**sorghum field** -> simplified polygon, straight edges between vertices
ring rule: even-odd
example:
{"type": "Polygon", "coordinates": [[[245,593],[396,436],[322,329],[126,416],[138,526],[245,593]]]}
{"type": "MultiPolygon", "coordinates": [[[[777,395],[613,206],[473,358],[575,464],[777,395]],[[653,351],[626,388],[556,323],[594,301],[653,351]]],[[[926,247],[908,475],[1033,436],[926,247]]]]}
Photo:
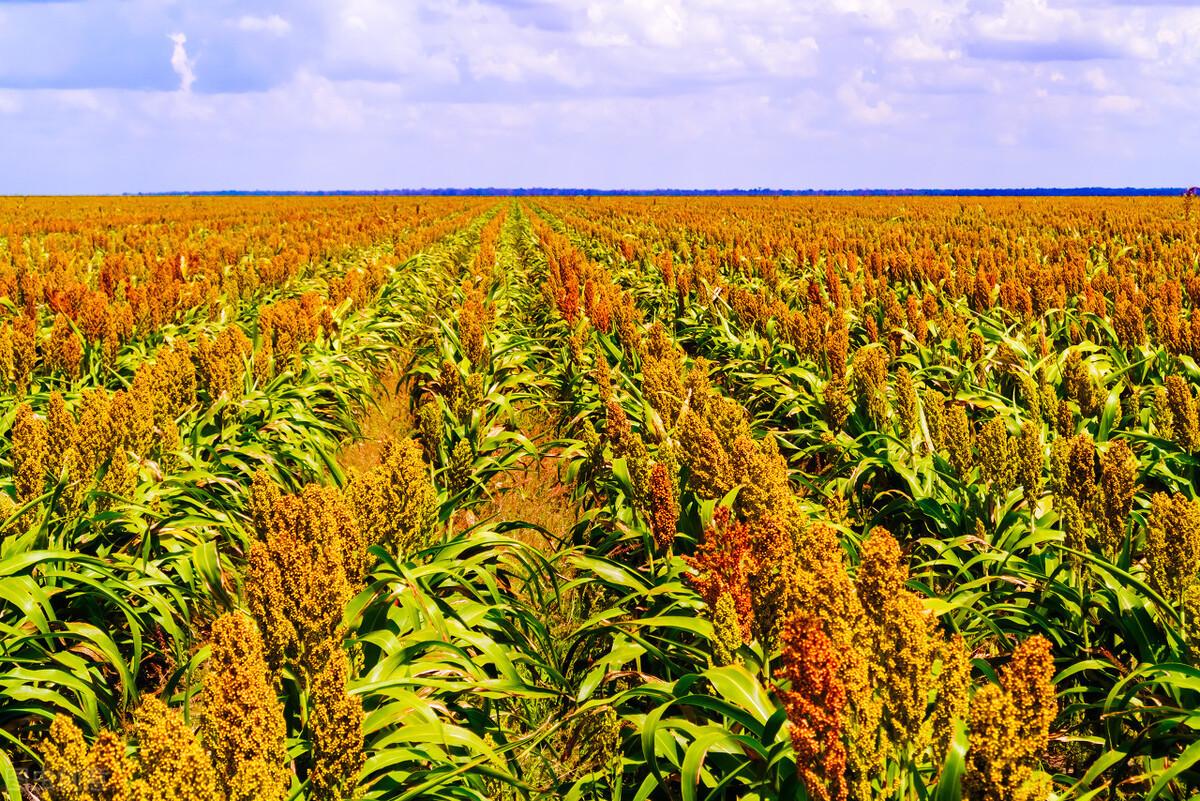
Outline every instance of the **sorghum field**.
{"type": "Polygon", "coordinates": [[[428,799],[814,799],[1188,799],[1200,786],[1200,363],[1200,223],[1180,198],[175,198],[0,200],[0,782],[9,798],[81,801],[428,799]]]}

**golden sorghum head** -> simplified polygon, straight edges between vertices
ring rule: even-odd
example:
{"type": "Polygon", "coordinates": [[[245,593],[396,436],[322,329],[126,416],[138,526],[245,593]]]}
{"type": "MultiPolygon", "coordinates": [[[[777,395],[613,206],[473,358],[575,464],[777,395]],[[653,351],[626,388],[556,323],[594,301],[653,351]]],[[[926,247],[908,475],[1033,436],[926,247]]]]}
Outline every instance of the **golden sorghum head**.
{"type": "Polygon", "coordinates": [[[37,350],[38,328],[36,322],[31,316],[21,315],[13,322],[12,331],[13,353],[13,380],[18,397],[23,396],[28,388],[31,378],[37,362],[37,350]]]}
{"type": "Polygon", "coordinates": [[[850,411],[849,409],[850,403],[844,379],[840,376],[836,376],[825,384],[823,395],[823,406],[825,419],[830,429],[835,432],[843,430],[849,418],[850,411]]]}
{"type": "Polygon", "coordinates": [[[160,417],[166,417],[165,401],[155,390],[152,365],[142,363],[136,370],[133,383],[129,390],[132,413],[130,424],[129,448],[138,455],[148,458],[157,445],[162,445],[155,431],[155,427],[160,417]]]}
{"type": "Polygon", "coordinates": [[[470,441],[461,438],[455,445],[451,453],[446,478],[446,486],[452,494],[461,492],[470,486],[473,475],[474,453],[470,441]]]}
{"type": "Polygon", "coordinates": [[[1025,501],[1032,511],[1040,497],[1043,484],[1043,473],[1045,466],[1045,456],[1042,443],[1042,425],[1036,418],[1029,418],[1023,422],[1020,434],[1016,442],[1017,482],[1024,490],[1025,501]]]}
{"type": "Polygon", "coordinates": [[[262,641],[257,627],[251,619],[237,612],[223,615],[213,622],[211,634],[211,655],[205,666],[206,673],[201,701],[201,735],[215,766],[219,789],[227,801],[280,801],[291,781],[287,770],[286,729],[282,706],[276,696],[263,654],[262,641]]]}
{"type": "Polygon", "coordinates": [[[722,443],[732,443],[740,436],[752,437],[748,411],[737,401],[724,396],[714,395],[709,400],[705,417],[705,421],[722,443]]]}
{"type": "Polygon", "coordinates": [[[779,453],[777,440],[771,435],[756,444],[749,436],[739,436],[733,443],[730,452],[735,482],[741,486],[737,499],[736,509],[744,518],[751,519],[771,514],[786,515],[795,502],[790,484],[786,459],[779,453]]]}
{"type": "Polygon", "coordinates": [[[83,352],[82,343],[66,315],[60,313],[55,318],[49,340],[46,344],[45,360],[47,368],[55,372],[60,372],[70,379],[78,378],[83,352]]]}
{"type": "Polygon", "coordinates": [[[709,374],[711,367],[711,362],[699,356],[688,370],[684,379],[684,387],[689,409],[699,415],[704,416],[708,413],[707,405],[712,392],[709,374]]]}
{"type": "Polygon", "coordinates": [[[112,732],[102,732],[91,747],[87,746],[81,731],[68,717],[59,714],[51,724],[48,738],[42,744],[43,766],[49,801],[127,801],[130,797],[130,786],[134,773],[134,765],[127,755],[125,743],[112,732]]]}
{"type": "Polygon", "coordinates": [[[846,724],[847,692],[841,677],[839,656],[819,620],[799,611],[787,619],[781,631],[781,665],[779,677],[788,686],[779,693],[788,717],[798,772],[811,798],[823,801],[845,801],[849,795],[846,777],[847,753],[843,738],[846,724]]]}
{"type": "Polygon", "coordinates": [[[886,348],[869,345],[861,348],[855,353],[852,361],[854,389],[859,403],[876,426],[882,426],[888,416],[887,387],[888,389],[887,375],[890,358],[886,348]]]}
{"type": "Polygon", "coordinates": [[[574,327],[568,341],[568,348],[571,364],[582,370],[585,366],[586,360],[586,349],[585,345],[590,336],[591,326],[588,320],[582,318],[574,327]]]}
{"type": "Polygon", "coordinates": [[[1037,383],[1032,376],[1021,372],[1019,379],[1021,400],[1024,405],[1026,418],[1036,420],[1041,418],[1041,393],[1037,383]]]}
{"type": "Polygon", "coordinates": [[[178,711],[169,707],[158,698],[152,697],[144,701],[135,713],[130,733],[137,746],[137,778],[132,784],[131,801],[218,801],[221,797],[217,789],[217,777],[210,758],[178,711]]]}
{"type": "Polygon", "coordinates": [[[248,606],[260,626],[266,658],[275,673],[285,664],[309,665],[314,651],[329,639],[342,640],[341,625],[344,607],[362,579],[366,556],[362,535],[338,490],[310,484],[300,495],[281,496],[273,503],[266,540],[253,543],[249,555],[245,583],[248,606]]]}
{"type": "Polygon", "coordinates": [[[483,364],[485,351],[484,311],[480,299],[472,294],[464,303],[460,313],[457,318],[457,323],[459,338],[464,354],[471,363],[476,366],[483,364]]]}
{"type": "Polygon", "coordinates": [[[753,628],[754,607],[748,582],[749,572],[751,568],[750,529],[746,523],[733,521],[728,507],[719,507],[715,512],[712,524],[707,530],[693,557],[683,557],[695,573],[688,576],[688,580],[712,612],[723,596],[729,598],[733,605],[735,614],[741,628],[738,644],[750,639],[753,628]]]}
{"type": "Polygon", "coordinates": [[[116,734],[106,731],[99,735],[89,751],[88,760],[88,767],[93,783],[92,795],[98,801],[124,801],[131,796],[130,780],[134,769],[132,760],[128,757],[126,745],[116,734]]]}
{"type": "Polygon", "coordinates": [[[1074,413],[1070,405],[1066,403],[1059,403],[1056,408],[1056,417],[1054,422],[1054,426],[1059,436],[1065,438],[1073,436],[1075,432],[1076,426],[1074,413]]]}
{"type": "Polygon", "coordinates": [[[613,399],[606,402],[606,423],[605,436],[613,450],[613,453],[619,457],[624,456],[628,453],[633,436],[633,432],[627,415],[622,407],[613,399]]]}
{"type": "Polygon", "coordinates": [[[1058,488],[1059,493],[1074,498],[1082,510],[1088,510],[1096,499],[1099,488],[1097,480],[1097,464],[1098,458],[1095,444],[1090,434],[1082,433],[1068,440],[1065,468],[1062,478],[1062,482],[1058,488]]]}
{"type": "Polygon", "coordinates": [[[60,392],[51,392],[46,414],[48,441],[50,452],[50,470],[56,475],[61,472],[64,455],[70,450],[75,448],[78,437],[78,428],[74,417],[66,407],[65,400],[60,392]]]}
{"type": "Polygon", "coordinates": [[[112,430],[112,437],[113,447],[124,458],[129,447],[133,408],[129,393],[124,390],[119,390],[112,393],[109,400],[108,411],[109,424],[112,430]]]}
{"type": "Polygon", "coordinates": [[[775,646],[780,625],[798,603],[800,588],[797,583],[801,572],[800,556],[794,538],[783,522],[774,517],[764,517],[751,522],[749,533],[749,553],[747,579],[753,611],[754,630],[759,642],[769,649],[775,646]]]}
{"type": "Polygon", "coordinates": [[[594,370],[593,377],[597,387],[600,400],[605,404],[613,400],[614,389],[611,375],[611,371],[607,357],[598,345],[594,350],[593,355],[594,370]]]}
{"type": "Polygon", "coordinates": [[[849,350],[849,327],[843,315],[839,313],[830,326],[825,338],[825,352],[831,378],[844,378],[849,350]]]}
{"type": "Polygon", "coordinates": [[[13,515],[17,508],[16,502],[6,493],[0,492],[0,536],[10,533],[10,527],[6,525],[9,518],[13,515]]]}
{"type": "Polygon", "coordinates": [[[423,447],[426,459],[432,462],[437,456],[442,437],[443,427],[443,417],[441,404],[434,398],[430,396],[420,406],[417,413],[417,431],[423,447]]]}
{"type": "Polygon", "coordinates": [[[198,338],[195,359],[197,385],[206,391],[211,402],[223,397],[235,400],[242,395],[244,388],[245,361],[252,351],[252,345],[240,327],[233,324],[223,329],[212,343],[203,334],[198,338]]]}
{"type": "Polygon", "coordinates": [[[193,404],[196,398],[196,369],[191,357],[191,352],[187,342],[179,341],[172,347],[166,346],[160,347],[155,354],[155,376],[157,385],[156,389],[165,399],[166,411],[171,417],[176,417],[193,404]]]}
{"type": "Polygon", "coordinates": [[[633,492],[631,501],[640,513],[647,517],[650,515],[650,480],[653,463],[648,451],[640,436],[635,435],[631,442],[632,448],[626,459],[633,492]]]}
{"type": "Polygon", "coordinates": [[[15,355],[12,326],[7,323],[0,323],[0,391],[8,391],[9,387],[15,380],[15,355]]]}
{"type": "Polygon", "coordinates": [[[967,768],[963,783],[964,796],[971,801],[1014,801],[1032,775],[1032,769],[1027,763],[1022,745],[1013,735],[1013,721],[1020,714],[1010,696],[997,686],[989,684],[976,692],[970,704],[969,746],[967,754],[967,768]]]}
{"type": "Polygon", "coordinates": [[[260,341],[253,355],[253,370],[256,386],[265,387],[271,381],[275,374],[274,356],[272,343],[269,338],[260,341]]]}
{"type": "Polygon", "coordinates": [[[969,361],[977,363],[984,360],[986,343],[982,335],[977,331],[971,331],[968,338],[968,346],[967,357],[969,361]]]}
{"type": "Polygon", "coordinates": [[[353,796],[359,774],[365,762],[363,731],[364,713],[361,698],[348,694],[349,664],[348,655],[340,643],[328,639],[314,655],[316,663],[306,676],[309,693],[309,712],[308,729],[312,745],[309,763],[309,776],[312,801],[340,801],[353,796]]]}
{"type": "Polygon", "coordinates": [[[859,598],[866,613],[876,617],[881,615],[889,602],[905,589],[908,573],[899,544],[887,530],[881,527],[875,527],[863,543],[860,552],[860,562],[855,582],[859,598]]]}
{"type": "Polygon", "coordinates": [[[688,469],[688,487],[704,498],[721,498],[736,485],[731,458],[718,435],[697,414],[689,412],[684,417],[680,430],[680,442],[682,449],[682,461],[688,469]]]}
{"type": "Polygon", "coordinates": [[[441,365],[437,388],[438,392],[445,400],[447,406],[456,417],[461,416],[462,408],[463,385],[461,375],[457,365],[448,360],[444,360],[441,365]]]}
{"type": "Polygon", "coordinates": [[[463,403],[464,413],[468,415],[480,407],[485,396],[485,380],[483,374],[475,372],[468,374],[464,382],[464,396],[463,403]]]}
{"type": "Polygon", "coordinates": [[[992,490],[1002,500],[1015,485],[1018,470],[1016,442],[1008,435],[1007,428],[1002,418],[997,415],[981,426],[976,436],[977,460],[981,470],[982,477],[991,484],[992,490]]]}
{"type": "Polygon", "coordinates": [[[1051,726],[1057,714],[1057,702],[1053,682],[1054,669],[1050,642],[1040,635],[1025,639],[1015,650],[1012,659],[1001,674],[1001,684],[1012,699],[1020,714],[1016,722],[1017,735],[1026,745],[1026,750],[1032,759],[1038,759],[1045,749],[1051,726]]]}
{"type": "Polygon", "coordinates": [[[928,697],[932,688],[933,641],[931,637],[930,622],[919,599],[905,588],[908,572],[898,543],[886,529],[877,526],[863,543],[859,568],[855,583],[862,606],[871,624],[870,660],[875,684],[881,688],[885,707],[885,720],[890,728],[889,736],[893,743],[912,743],[918,750],[925,735],[924,721],[928,697]]]}
{"type": "Polygon", "coordinates": [[[1040,406],[1043,420],[1048,423],[1056,424],[1060,416],[1060,408],[1062,405],[1054,388],[1042,377],[1039,390],[1040,398],[1040,406]]]}
{"type": "Polygon", "coordinates": [[[93,476],[111,459],[118,444],[118,437],[110,416],[110,395],[104,388],[88,388],[81,393],[78,409],[78,438],[77,447],[89,478],[93,476]]]}
{"type": "Polygon", "coordinates": [[[282,494],[279,486],[266,470],[258,469],[252,478],[246,509],[251,522],[259,538],[266,539],[272,531],[271,518],[274,506],[282,494]]]}
{"type": "Polygon", "coordinates": [[[13,478],[18,501],[25,502],[40,496],[44,491],[51,455],[49,449],[49,439],[45,424],[35,416],[29,403],[23,403],[18,406],[12,428],[12,457],[14,472],[13,478]]]}
{"type": "Polygon", "coordinates": [[[950,749],[958,722],[966,719],[968,710],[971,672],[971,657],[962,634],[956,634],[937,645],[935,657],[940,661],[940,671],[937,677],[937,694],[934,707],[932,724],[935,752],[935,764],[943,764],[950,749]]]}
{"type": "Polygon", "coordinates": [[[674,427],[682,408],[686,392],[683,379],[683,356],[670,344],[662,352],[661,357],[647,354],[642,363],[643,379],[642,383],[644,396],[654,410],[658,412],[667,428],[674,427]]]}
{"type": "Polygon", "coordinates": [[[951,464],[960,476],[965,477],[973,465],[971,425],[967,415],[966,407],[961,404],[954,404],[946,414],[944,428],[945,446],[949,454],[951,464]]]}
{"type": "Polygon", "coordinates": [[[1200,421],[1198,421],[1196,399],[1190,386],[1181,376],[1173,375],[1167,377],[1164,381],[1168,405],[1171,415],[1173,436],[1174,440],[1181,448],[1190,452],[1200,448],[1200,421]]]}
{"type": "Polygon", "coordinates": [[[1167,390],[1164,386],[1155,387],[1152,403],[1152,419],[1159,435],[1166,439],[1174,439],[1174,425],[1173,414],[1167,390]]]}
{"type": "Polygon", "coordinates": [[[437,495],[419,447],[410,439],[385,442],[380,464],[352,480],[346,489],[347,498],[354,511],[361,529],[372,543],[377,543],[401,559],[406,559],[428,544],[434,529],[437,495]]]}
{"type": "Polygon", "coordinates": [[[1063,384],[1067,397],[1076,401],[1082,416],[1086,418],[1095,416],[1099,413],[1101,401],[1099,392],[1087,366],[1083,361],[1081,352],[1073,349],[1068,355],[1063,367],[1063,384]]]}
{"type": "Polygon", "coordinates": [[[1126,440],[1115,440],[1101,456],[1101,489],[1103,501],[1103,518],[1100,527],[1103,538],[1102,546],[1105,552],[1110,555],[1120,550],[1124,538],[1126,523],[1132,508],[1133,499],[1138,483],[1138,463],[1126,440]]]}
{"type": "Polygon", "coordinates": [[[48,737],[41,745],[45,781],[48,786],[51,801],[91,801],[94,797],[92,790],[92,779],[89,768],[89,749],[81,731],[67,716],[59,714],[51,724],[48,737]]]}
{"type": "Polygon", "coordinates": [[[1054,671],[1049,642],[1040,636],[1034,636],[1023,642],[1015,651],[1011,663],[1001,674],[1001,687],[989,684],[977,692],[970,705],[970,733],[964,789],[966,797],[974,801],[1006,801],[1016,799],[1044,801],[1049,789],[1046,777],[1034,771],[1048,741],[1049,728],[1057,713],[1057,704],[1052,680],[1054,671]]]}
{"type": "MultiPolygon", "coordinates": [[[[304,622],[290,619],[299,599],[290,591],[290,581],[285,581],[282,554],[277,554],[276,549],[292,547],[294,543],[278,540],[273,541],[259,541],[252,543],[248,554],[245,583],[248,607],[260,625],[264,647],[264,655],[273,674],[277,677],[284,667],[297,658],[300,650],[301,635],[297,628],[304,622]]],[[[306,565],[304,579],[308,579],[312,568],[306,565]]]]}
{"type": "Polygon", "coordinates": [[[603,441],[590,418],[583,420],[579,437],[579,441],[583,444],[588,461],[593,464],[599,463],[602,459],[602,451],[603,441]]]}
{"type": "Polygon", "coordinates": [[[648,503],[651,516],[651,527],[657,548],[664,553],[670,549],[675,537],[679,514],[679,506],[677,494],[677,481],[664,464],[656,461],[650,471],[648,491],[648,503]]]}
{"type": "Polygon", "coordinates": [[[1088,550],[1088,522],[1083,511],[1076,500],[1070,495],[1055,497],[1055,505],[1060,521],[1060,526],[1064,535],[1064,544],[1070,549],[1083,552],[1088,550]]]}
{"type": "Polygon", "coordinates": [[[1177,602],[1183,592],[1196,577],[1200,566],[1200,501],[1190,500],[1179,494],[1156,493],[1152,499],[1146,534],[1146,562],[1152,584],[1171,602],[1177,602]]]}
{"type": "Polygon", "coordinates": [[[714,629],[713,646],[714,661],[719,665],[729,665],[738,661],[737,653],[744,641],[743,625],[737,610],[737,602],[729,592],[723,592],[718,596],[715,606],[711,609],[710,614],[714,629]]]}

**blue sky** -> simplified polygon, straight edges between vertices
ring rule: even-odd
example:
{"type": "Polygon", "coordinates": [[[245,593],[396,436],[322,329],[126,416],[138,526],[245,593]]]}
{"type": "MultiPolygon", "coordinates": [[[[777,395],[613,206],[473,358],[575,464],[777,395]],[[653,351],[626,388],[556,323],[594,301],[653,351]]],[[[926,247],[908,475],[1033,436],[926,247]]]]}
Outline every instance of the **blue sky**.
{"type": "Polygon", "coordinates": [[[496,0],[344,0],[279,2],[207,0],[90,0],[83,2],[0,2],[0,194],[239,189],[358,189],[431,186],[754,187],[814,188],[1123,185],[1148,186],[1200,184],[1200,3],[1103,0],[496,0]]]}

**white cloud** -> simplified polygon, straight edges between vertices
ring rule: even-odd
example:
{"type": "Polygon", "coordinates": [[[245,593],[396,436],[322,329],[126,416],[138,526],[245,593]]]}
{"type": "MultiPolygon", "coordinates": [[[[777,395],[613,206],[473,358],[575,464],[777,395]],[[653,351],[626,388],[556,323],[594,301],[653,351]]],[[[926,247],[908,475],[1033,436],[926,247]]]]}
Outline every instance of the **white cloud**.
{"type": "Polygon", "coordinates": [[[1097,104],[1097,108],[1106,113],[1122,115],[1134,113],[1141,109],[1142,103],[1138,99],[1125,95],[1112,94],[1101,97],[1097,104]]]}
{"type": "Polygon", "coordinates": [[[321,63],[311,65],[312,70],[339,79],[363,78],[382,81],[403,79],[415,89],[456,84],[461,78],[457,54],[450,51],[453,40],[447,41],[440,30],[423,18],[424,2],[393,2],[389,0],[345,0],[328,5],[322,24],[325,35],[321,63]]]}
{"type": "Polygon", "coordinates": [[[770,76],[811,76],[817,71],[817,59],[820,48],[815,38],[808,36],[796,39],[778,38],[767,39],[755,34],[744,34],[741,42],[746,59],[759,67],[770,76]]]}
{"type": "Polygon", "coordinates": [[[196,79],[193,62],[189,58],[186,49],[186,35],[182,33],[174,33],[169,36],[174,45],[170,61],[171,66],[180,79],[179,90],[185,93],[189,93],[196,79]]]}
{"type": "Polygon", "coordinates": [[[1103,69],[1099,67],[1094,67],[1086,70],[1083,75],[1084,82],[1095,91],[1101,93],[1106,92],[1111,90],[1112,86],[1111,82],[1103,69]]]}
{"type": "Polygon", "coordinates": [[[919,33],[908,36],[900,37],[893,42],[891,49],[891,54],[902,61],[925,62],[942,62],[956,60],[962,57],[961,51],[954,49],[948,49],[936,44],[929,43],[919,33]]]}
{"type": "Polygon", "coordinates": [[[587,5],[586,15],[594,36],[609,34],[613,28],[651,45],[661,47],[678,47],[684,44],[689,21],[680,0],[603,0],[603,2],[592,2],[587,5]]]}
{"type": "Polygon", "coordinates": [[[236,20],[235,26],[241,31],[265,33],[274,36],[285,36],[291,31],[291,24],[284,18],[277,14],[272,14],[265,17],[245,15],[236,20]]]}
{"type": "Polygon", "coordinates": [[[838,99],[854,119],[865,124],[877,126],[891,123],[896,120],[896,115],[889,103],[881,99],[872,102],[866,95],[877,93],[877,87],[865,80],[863,72],[859,70],[851,79],[838,87],[836,95],[838,99]]]}

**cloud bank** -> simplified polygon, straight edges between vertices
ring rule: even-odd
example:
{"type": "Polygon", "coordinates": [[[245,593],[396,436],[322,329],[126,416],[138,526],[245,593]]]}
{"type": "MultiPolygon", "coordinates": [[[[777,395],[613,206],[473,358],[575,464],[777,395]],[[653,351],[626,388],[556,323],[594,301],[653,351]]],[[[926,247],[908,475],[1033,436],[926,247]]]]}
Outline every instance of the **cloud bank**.
{"type": "Polygon", "coordinates": [[[277,2],[95,0],[85,3],[0,2],[0,147],[16,156],[0,174],[3,193],[509,185],[628,187],[924,187],[1064,185],[1182,185],[1200,180],[1200,9],[1185,3],[1108,0],[738,0],[362,0],[277,2]]]}

